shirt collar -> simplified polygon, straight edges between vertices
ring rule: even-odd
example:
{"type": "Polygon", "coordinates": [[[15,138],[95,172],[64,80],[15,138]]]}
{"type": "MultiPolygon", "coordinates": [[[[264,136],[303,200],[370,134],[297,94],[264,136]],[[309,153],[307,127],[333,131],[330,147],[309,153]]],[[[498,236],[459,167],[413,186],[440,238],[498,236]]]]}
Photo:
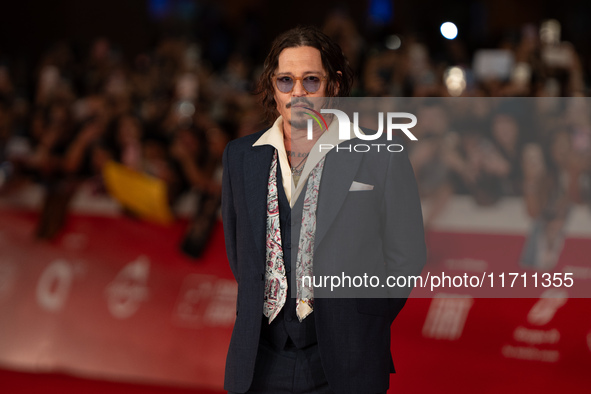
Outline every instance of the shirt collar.
{"type": "Polygon", "coordinates": [[[282,116],[279,116],[272,126],[252,145],[255,146],[259,146],[270,145],[277,149],[282,178],[282,182],[286,196],[291,206],[293,206],[292,200],[292,190],[295,190],[295,186],[293,181],[289,162],[285,148],[283,137],[283,120],[282,116]]]}
{"type": "MultiPolygon", "coordinates": [[[[283,134],[283,119],[280,115],[274,123],[252,146],[256,146],[271,145],[277,150],[280,163],[283,186],[289,202],[292,207],[305,185],[305,181],[312,170],[321,159],[332,149],[345,140],[339,140],[339,123],[337,119],[333,119],[326,132],[321,135],[312,148],[304,166],[300,180],[296,188],[294,183],[289,162],[285,148],[283,134]],[[333,148],[319,150],[321,144],[331,145],[333,148]]],[[[353,131],[354,125],[350,123],[351,131],[353,131]]],[[[362,130],[358,129],[358,133],[364,134],[362,130]]],[[[354,132],[348,134],[355,136],[354,132]]]]}

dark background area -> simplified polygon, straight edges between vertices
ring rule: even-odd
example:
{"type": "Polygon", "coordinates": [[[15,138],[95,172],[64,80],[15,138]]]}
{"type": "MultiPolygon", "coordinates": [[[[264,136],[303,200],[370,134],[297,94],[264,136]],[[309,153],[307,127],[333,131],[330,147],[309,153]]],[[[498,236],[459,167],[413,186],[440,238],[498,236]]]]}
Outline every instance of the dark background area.
{"type": "Polygon", "coordinates": [[[222,29],[225,35],[212,45],[239,45],[246,34],[255,34],[257,39],[253,54],[255,63],[261,61],[271,41],[278,33],[298,24],[310,24],[321,25],[331,11],[338,10],[347,14],[354,19],[363,36],[369,40],[387,33],[415,34],[436,53],[449,44],[439,33],[439,27],[445,20],[453,21],[459,28],[459,37],[470,50],[496,46],[500,40],[517,36],[522,26],[527,23],[539,24],[543,19],[554,18],[562,23],[562,38],[574,44],[589,71],[591,33],[588,24],[591,13],[591,2],[574,0],[564,1],[507,0],[451,1],[420,0],[416,1],[320,1],[308,0],[290,1],[234,0],[215,1],[211,0],[105,0],[98,2],[67,0],[27,0],[3,2],[0,13],[0,59],[27,59],[34,63],[43,51],[58,41],[65,41],[79,48],[87,47],[90,42],[99,36],[105,37],[118,46],[128,57],[150,49],[162,35],[180,35],[199,40],[211,40],[215,32],[222,29]],[[391,3],[392,11],[390,21],[379,23],[368,16],[370,9],[391,3]]]}

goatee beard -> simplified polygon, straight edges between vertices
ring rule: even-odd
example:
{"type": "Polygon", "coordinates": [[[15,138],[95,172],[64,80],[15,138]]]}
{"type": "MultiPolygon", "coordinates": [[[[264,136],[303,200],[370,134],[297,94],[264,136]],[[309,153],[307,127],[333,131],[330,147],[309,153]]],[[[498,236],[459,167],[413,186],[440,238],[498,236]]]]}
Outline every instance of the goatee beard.
{"type": "Polygon", "coordinates": [[[296,119],[294,120],[293,118],[289,120],[289,124],[291,125],[292,129],[296,129],[296,130],[300,129],[303,130],[307,130],[307,119],[296,119]]]}

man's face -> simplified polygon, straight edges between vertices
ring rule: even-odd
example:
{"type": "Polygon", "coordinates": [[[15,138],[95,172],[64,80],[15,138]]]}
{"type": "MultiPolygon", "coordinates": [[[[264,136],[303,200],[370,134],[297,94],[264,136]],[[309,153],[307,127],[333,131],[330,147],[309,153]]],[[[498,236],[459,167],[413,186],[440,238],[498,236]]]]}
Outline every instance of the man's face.
{"type": "Polygon", "coordinates": [[[314,107],[313,103],[305,98],[326,97],[326,82],[327,74],[322,64],[320,51],[315,48],[307,46],[284,49],[280,54],[278,60],[278,66],[273,77],[274,92],[274,96],[279,114],[283,116],[284,121],[297,128],[305,128],[308,117],[304,116],[304,113],[297,110],[298,107],[314,107]],[[313,80],[317,77],[321,79],[318,90],[313,93],[304,89],[302,78],[307,78],[313,80]],[[277,88],[277,78],[283,78],[287,81],[291,80],[293,84],[292,92],[284,93],[277,88]]]}

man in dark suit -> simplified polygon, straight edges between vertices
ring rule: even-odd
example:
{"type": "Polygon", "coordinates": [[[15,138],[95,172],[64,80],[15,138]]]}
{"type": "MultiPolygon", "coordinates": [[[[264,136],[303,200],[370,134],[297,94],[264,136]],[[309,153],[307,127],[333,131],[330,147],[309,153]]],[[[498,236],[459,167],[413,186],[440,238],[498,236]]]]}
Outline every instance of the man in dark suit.
{"type": "MultiPolygon", "coordinates": [[[[267,58],[258,89],[266,109],[277,118],[272,127],[267,130],[230,142],[224,153],[222,212],[228,259],[238,284],[237,315],[226,363],[225,388],[234,393],[385,393],[389,386],[389,376],[394,370],[390,349],[390,325],[404,304],[408,292],[395,298],[320,298],[315,290],[296,284],[303,274],[333,272],[342,260],[358,262],[360,274],[367,267],[381,268],[389,275],[419,275],[425,261],[425,248],[420,203],[412,169],[405,152],[384,154],[332,151],[314,155],[308,154],[320,137],[309,140],[295,131],[302,126],[295,109],[313,105],[315,97],[342,97],[350,95],[352,72],[340,48],[319,30],[309,27],[298,27],[283,34],[276,39],[267,58]]],[[[340,146],[355,143],[354,139],[342,142],[340,146]]]]}

